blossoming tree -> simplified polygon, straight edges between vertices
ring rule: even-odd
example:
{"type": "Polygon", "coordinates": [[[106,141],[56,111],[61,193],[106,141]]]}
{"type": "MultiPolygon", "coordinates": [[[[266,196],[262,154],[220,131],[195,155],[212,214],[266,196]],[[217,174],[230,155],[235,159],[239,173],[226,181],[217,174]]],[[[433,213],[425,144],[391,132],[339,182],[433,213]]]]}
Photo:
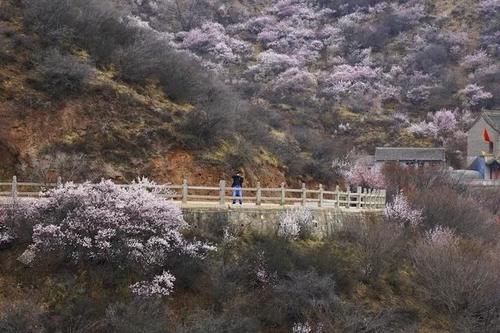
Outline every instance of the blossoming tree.
{"type": "Polygon", "coordinates": [[[181,233],[189,226],[184,220],[180,208],[173,203],[160,197],[157,193],[148,191],[146,187],[152,184],[140,182],[126,188],[120,187],[109,181],[103,181],[98,184],[86,183],[78,186],[70,183],[50,191],[47,200],[40,201],[29,207],[28,218],[34,222],[32,243],[22,256],[33,264],[42,263],[47,256],[55,256],[74,263],[84,262],[90,264],[100,263],[112,265],[115,269],[135,271],[153,280],[139,282],[132,285],[131,290],[138,295],[168,295],[172,290],[175,277],[167,271],[172,256],[183,254],[194,256],[202,256],[212,248],[205,243],[189,241],[181,233]]]}

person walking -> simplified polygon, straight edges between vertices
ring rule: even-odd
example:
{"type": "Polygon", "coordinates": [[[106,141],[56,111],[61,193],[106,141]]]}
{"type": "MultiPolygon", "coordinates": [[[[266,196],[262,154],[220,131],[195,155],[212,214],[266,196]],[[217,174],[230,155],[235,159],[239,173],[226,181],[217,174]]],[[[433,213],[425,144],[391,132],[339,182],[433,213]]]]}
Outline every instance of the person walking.
{"type": "Polygon", "coordinates": [[[238,170],[234,176],[232,176],[233,181],[232,185],[233,191],[233,204],[236,204],[236,198],[238,197],[239,204],[242,205],[242,188],[244,180],[244,179],[239,171],[238,170]]]}

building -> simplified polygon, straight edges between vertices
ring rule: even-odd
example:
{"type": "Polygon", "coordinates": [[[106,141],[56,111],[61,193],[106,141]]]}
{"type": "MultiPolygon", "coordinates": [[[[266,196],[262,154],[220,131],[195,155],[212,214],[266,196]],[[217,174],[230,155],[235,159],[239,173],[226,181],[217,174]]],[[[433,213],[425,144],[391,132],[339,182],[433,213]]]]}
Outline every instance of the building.
{"type": "Polygon", "coordinates": [[[446,166],[445,148],[424,148],[402,147],[377,147],[375,153],[374,160],[376,165],[379,165],[390,162],[396,162],[402,165],[429,166],[446,166]]]}
{"type": "Polygon", "coordinates": [[[467,161],[470,169],[475,170],[481,173],[483,179],[487,179],[496,180],[500,179],[500,111],[484,111],[475,121],[467,133],[467,161]]]}

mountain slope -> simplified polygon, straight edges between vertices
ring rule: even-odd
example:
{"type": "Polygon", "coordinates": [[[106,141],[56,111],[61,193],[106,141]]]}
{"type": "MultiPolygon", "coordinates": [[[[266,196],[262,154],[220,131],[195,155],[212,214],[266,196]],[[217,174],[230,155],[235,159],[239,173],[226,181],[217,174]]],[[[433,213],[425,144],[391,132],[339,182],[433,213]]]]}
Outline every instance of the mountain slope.
{"type": "MultiPolygon", "coordinates": [[[[2,120],[0,131],[3,176],[17,173],[34,174],[33,168],[57,169],[49,160],[79,160],[84,153],[86,170],[77,170],[81,177],[109,177],[126,180],[145,174],[162,180],[187,178],[211,183],[238,168],[244,168],[253,183],[258,180],[274,183],[307,181],[333,184],[340,178],[331,167],[331,161],[353,149],[369,153],[379,145],[445,146],[449,152],[464,151],[464,131],[482,107],[494,108],[500,105],[499,5],[497,0],[432,2],[421,0],[397,1],[356,0],[351,2],[290,0],[225,2],[197,0],[161,1],[95,1],[25,0],[21,2],[3,0],[0,30],[0,108],[2,120]]],[[[459,155],[455,166],[462,166],[459,155]]]]}

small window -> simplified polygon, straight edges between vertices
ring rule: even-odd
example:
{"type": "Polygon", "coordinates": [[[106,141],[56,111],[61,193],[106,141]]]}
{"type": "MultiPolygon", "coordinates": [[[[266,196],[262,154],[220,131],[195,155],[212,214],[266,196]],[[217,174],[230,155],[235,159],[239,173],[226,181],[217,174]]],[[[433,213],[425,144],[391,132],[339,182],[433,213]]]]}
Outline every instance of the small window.
{"type": "Polygon", "coordinates": [[[489,154],[493,154],[494,150],[493,151],[494,145],[493,147],[493,142],[489,142],[489,154]]]}

